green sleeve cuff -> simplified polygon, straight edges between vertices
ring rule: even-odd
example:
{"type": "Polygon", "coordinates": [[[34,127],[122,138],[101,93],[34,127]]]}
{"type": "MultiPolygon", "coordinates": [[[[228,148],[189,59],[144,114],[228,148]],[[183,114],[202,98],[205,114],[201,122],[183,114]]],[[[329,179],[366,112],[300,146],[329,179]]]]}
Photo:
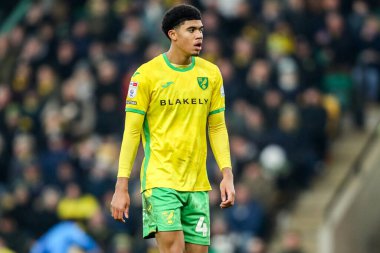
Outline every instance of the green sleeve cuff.
{"type": "Polygon", "coordinates": [[[225,111],[225,108],[224,107],[216,110],[211,111],[209,114],[209,116],[215,114],[219,113],[220,112],[225,111]]]}
{"type": "Polygon", "coordinates": [[[144,111],[132,108],[127,108],[126,107],[125,112],[130,112],[137,113],[143,115],[145,115],[145,112],[144,111]]]}

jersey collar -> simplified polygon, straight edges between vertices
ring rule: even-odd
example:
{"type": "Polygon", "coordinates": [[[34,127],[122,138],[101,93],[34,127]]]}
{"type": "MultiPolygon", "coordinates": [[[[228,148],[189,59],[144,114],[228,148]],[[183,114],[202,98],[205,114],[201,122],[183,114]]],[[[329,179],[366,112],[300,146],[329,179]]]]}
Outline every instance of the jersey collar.
{"type": "Polygon", "coordinates": [[[176,67],[170,63],[169,59],[167,57],[166,53],[164,53],[162,54],[166,64],[172,69],[176,71],[183,72],[189,71],[189,70],[193,69],[193,68],[195,64],[195,57],[192,56],[191,59],[191,63],[188,67],[184,68],[180,68],[176,67]]]}

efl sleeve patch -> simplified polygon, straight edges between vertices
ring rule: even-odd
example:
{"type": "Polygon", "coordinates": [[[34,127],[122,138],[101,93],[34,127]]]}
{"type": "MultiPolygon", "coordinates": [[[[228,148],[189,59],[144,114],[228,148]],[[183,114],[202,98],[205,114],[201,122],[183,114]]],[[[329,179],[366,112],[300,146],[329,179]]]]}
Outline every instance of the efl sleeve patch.
{"type": "Polygon", "coordinates": [[[137,94],[138,88],[138,82],[135,82],[131,81],[129,85],[128,93],[128,97],[131,98],[135,98],[137,94]]]}

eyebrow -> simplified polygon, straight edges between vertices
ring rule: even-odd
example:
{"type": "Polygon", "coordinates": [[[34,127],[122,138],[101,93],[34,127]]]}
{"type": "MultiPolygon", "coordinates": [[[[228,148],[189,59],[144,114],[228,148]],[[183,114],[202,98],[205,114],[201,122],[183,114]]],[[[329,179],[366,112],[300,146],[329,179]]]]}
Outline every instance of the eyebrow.
{"type": "Polygon", "coordinates": [[[199,29],[203,29],[204,28],[203,24],[202,26],[190,26],[185,29],[193,29],[191,28],[199,29]]]}

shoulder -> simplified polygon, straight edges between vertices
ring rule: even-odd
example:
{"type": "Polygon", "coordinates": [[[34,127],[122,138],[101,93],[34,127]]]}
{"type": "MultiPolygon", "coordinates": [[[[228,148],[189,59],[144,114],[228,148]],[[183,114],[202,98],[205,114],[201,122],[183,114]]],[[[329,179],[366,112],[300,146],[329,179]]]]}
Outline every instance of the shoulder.
{"type": "Polygon", "coordinates": [[[196,57],[195,59],[196,63],[196,65],[200,65],[198,66],[204,68],[211,70],[211,71],[215,71],[219,72],[219,69],[217,65],[207,60],[200,57],[196,57]]]}
{"type": "MultiPolygon", "coordinates": [[[[163,61],[162,56],[161,54],[146,62],[144,63],[136,70],[136,72],[140,71],[151,71],[157,68],[157,66],[161,65],[163,61]]],[[[144,74],[149,75],[149,72],[144,74]]],[[[140,74],[142,74],[141,72],[140,74]]]]}
{"type": "Polygon", "coordinates": [[[135,80],[147,80],[145,81],[151,80],[152,76],[154,76],[153,73],[160,69],[161,60],[162,56],[160,54],[149,61],[139,66],[132,76],[132,79],[135,80]]]}
{"type": "Polygon", "coordinates": [[[197,57],[196,60],[196,64],[198,67],[199,68],[206,72],[209,77],[211,77],[212,83],[215,83],[216,86],[219,86],[222,79],[222,76],[219,67],[215,64],[211,62],[200,57],[197,57]]]}

